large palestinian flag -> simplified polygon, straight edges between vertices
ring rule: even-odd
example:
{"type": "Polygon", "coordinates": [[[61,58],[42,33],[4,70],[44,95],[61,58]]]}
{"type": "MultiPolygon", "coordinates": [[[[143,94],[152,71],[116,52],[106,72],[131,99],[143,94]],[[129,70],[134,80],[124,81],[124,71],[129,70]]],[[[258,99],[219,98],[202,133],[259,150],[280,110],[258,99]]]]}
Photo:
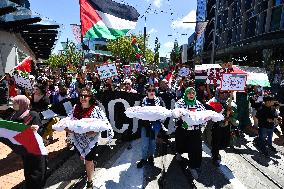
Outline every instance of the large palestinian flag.
{"type": "Polygon", "coordinates": [[[40,135],[32,130],[30,127],[23,124],[10,121],[0,120],[0,141],[3,142],[13,149],[19,149],[23,148],[25,149],[19,151],[25,151],[32,154],[37,155],[47,155],[47,150],[40,135]]]}
{"type": "Polygon", "coordinates": [[[86,38],[96,38],[115,39],[118,37],[123,36],[131,29],[135,28],[139,15],[139,14],[135,8],[130,6],[118,3],[111,0],[80,0],[80,12],[82,31],[82,36],[86,38]]]}

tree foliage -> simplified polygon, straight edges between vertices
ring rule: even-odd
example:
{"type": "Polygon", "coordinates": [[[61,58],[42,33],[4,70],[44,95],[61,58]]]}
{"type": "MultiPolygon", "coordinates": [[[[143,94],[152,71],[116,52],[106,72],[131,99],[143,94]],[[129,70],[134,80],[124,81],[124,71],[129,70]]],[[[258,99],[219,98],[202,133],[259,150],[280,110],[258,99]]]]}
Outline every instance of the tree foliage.
{"type": "Polygon", "coordinates": [[[154,56],[154,63],[157,64],[159,63],[159,55],[160,43],[158,37],[156,37],[155,41],[154,56]]]}
{"type": "Polygon", "coordinates": [[[171,61],[175,64],[180,62],[181,60],[181,56],[180,47],[179,47],[177,39],[176,39],[174,43],[174,46],[171,52],[170,57],[171,61]]]}
{"type": "MultiPolygon", "coordinates": [[[[141,51],[141,54],[144,55],[144,51],[143,53],[144,47],[144,39],[143,35],[139,35],[137,36],[127,36],[121,37],[115,40],[109,40],[107,44],[107,49],[111,52],[113,56],[118,57],[119,57],[122,63],[127,64],[131,62],[136,62],[136,52],[134,48],[132,46],[132,41],[133,37],[136,37],[137,41],[137,43],[141,51]]],[[[147,63],[152,64],[154,61],[154,53],[148,48],[146,48],[145,51],[145,58],[147,63]]],[[[146,44],[147,44],[148,38],[147,36],[146,40],[146,44]]]]}
{"type": "Polygon", "coordinates": [[[56,68],[69,65],[70,64],[77,66],[81,63],[83,59],[83,55],[81,50],[77,48],[75,43],[73,42],[68,42],[66,45],[66,46],[62,52],[58,54],[54,54],[50,55],[49,59],[45,61],[45,62],[53,68],[56,68]]]}

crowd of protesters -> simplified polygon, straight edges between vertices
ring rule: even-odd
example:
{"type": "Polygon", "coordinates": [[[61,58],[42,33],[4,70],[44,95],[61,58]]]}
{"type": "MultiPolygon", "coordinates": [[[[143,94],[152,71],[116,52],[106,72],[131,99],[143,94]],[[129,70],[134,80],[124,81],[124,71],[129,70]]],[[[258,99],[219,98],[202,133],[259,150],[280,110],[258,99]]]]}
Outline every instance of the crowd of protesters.
{"type": "MultiPolygon", "coordinates": [[[[101,109],[97,109],[96,94],[111,91],[121,91],[140,94],[145,96],[141,101],[141,106],[165,106],[163,97],[171,98],[176,100],[175,107],[189,110],[200,111],[207,109],[223,113],[225,117],[224,121],[213,123],[208,123],[212,139],[210,143],[212,154],[212,161],[215,166],[220,166],[221,158],[219,151],[231,145],[232,145],[232,136],[238,137],[242,137],[244,132],[252,132],[256,133],[255,144],[265,156],[269,156],[269,150],[276,153],[276,149],[272,144],[273,131],[279,136],[284,133],[284,127],[281,119],[284,113],[284,83],[281,84],[278,94],[270,94],[262,88],[258,86],[248,86],[245,93],[236,93],[232,103],[228,101],[231,94],[225,91],[221,91],[219,86],[210,86],[202,82],[195,81],[194,74],[183,76],[166,69],[164,70],[148,70],[129,75],[120,74],[112,78],[101,80],[97,73],[81,72],[70,74],[63,72],[57,76],[52,72],[48,76],[47,72],[39,72],[34,76],[29,77],[33,83],[33,87],[32,91],[17,86],[13,78],[10,74],[6,74],[1,81],[2,88],[6,91],[13,104],[14,113],[7,114],[8,109],[0,114],[3,119],[22,122],[28,116],[32,116],[32,121],[25,123],[32,126],[42,137],[46,130],[47,124],[42,124],[40,118],[40,112],[47,110],[50,105],[58,103],[66,99],[79,99],[75,107],[72,115],[78,119],[95,116],[106,120],[105,114],[101,109]],[[208,104],[216,102],[221,103],[221,107],[213,107],[208,104]],[[93,113],[95,109],[97,113],[93,113]],[[276,126],[280,125],[280,129],[276,126]]],[[[176,119],[176,125],[175,138],[176,144],[177,160],[181,160],[181,153],[188,153],[190,171],[193,177],[197,180],[201,166],[202,154],[202,125],[198,125],[190,127],[180,119],[176,119]]],[[[142,155],[141,160],[137,163],[137,168],[141,168],[147,163],[154,166],[154,159],[157,136],[161,129],[162,125],[159,121],[154,122],[144,121],[141,127],[142,149],[142,155]]],[[[37,157],[30,154],[23,157],[27,188],[42,188],[44,184],[38,184],[38,182],[43,183],[45,172],[46,162],[43,157],[37,157]],[[30,167],[37,161],[37,165],[30,167]],[[37,175],[33,175],[36,171],[37,175]]],[[[92,175],[94,171],[94,166],[95,150],[93,150],[85,158],[87,175],[88,177],[87,188],[92,188],[92,175]]],[[[87,136],[91,140],[97,141],[98,133],[88,133],[87,136]]],[[[46,146],[51,138],[44,138],[46,146]]]]}

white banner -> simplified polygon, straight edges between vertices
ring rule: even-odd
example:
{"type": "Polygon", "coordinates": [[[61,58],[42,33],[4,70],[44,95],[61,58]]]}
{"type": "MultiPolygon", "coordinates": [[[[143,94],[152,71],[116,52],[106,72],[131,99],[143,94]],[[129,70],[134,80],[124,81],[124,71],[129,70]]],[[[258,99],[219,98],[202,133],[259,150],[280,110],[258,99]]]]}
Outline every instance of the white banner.
{"type": "Polygon", "coordinates": [[[221,82],[221,91],[245,91],[246,83],[247,76],[246,75],[236,74],[223,74],[223,76],[221,82]]]}
{"type": "Polygon", "coordinates": [[[24,88],[31,90],[32,90],[33,87],[31,81],[29,79],[22,77],[18,75],[14,75],[14,78],[17,85],[24,88]]]}
{"type": "Polygon", "coordinates": [[[100,77],[100,79],[104,79],[109,78],[115,76],[117,76],[118,75],[116,66],[114,65],[116,64],[107,64],[109,65],[105,65],[97,67],[97,70],[100,77]]]}

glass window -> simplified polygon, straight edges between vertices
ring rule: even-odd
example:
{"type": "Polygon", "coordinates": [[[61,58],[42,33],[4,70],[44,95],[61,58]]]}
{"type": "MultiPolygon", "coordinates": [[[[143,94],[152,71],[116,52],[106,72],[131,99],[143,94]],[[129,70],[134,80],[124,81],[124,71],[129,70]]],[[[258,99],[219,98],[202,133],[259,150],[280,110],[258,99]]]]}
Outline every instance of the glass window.
{"type": "Polygon", "coordinates": [[[273,0],[273,6],[277,6],[284,3],[284,0],[273,0]]]}
{"type": "Polygon", "coordinates": [[[271,20],[270,27],[270,31],[272,31],[279,30],[280,28],[280,24],[282,11],[282,7],[275,7],[274,9],[273,7],[271,20]]]}

